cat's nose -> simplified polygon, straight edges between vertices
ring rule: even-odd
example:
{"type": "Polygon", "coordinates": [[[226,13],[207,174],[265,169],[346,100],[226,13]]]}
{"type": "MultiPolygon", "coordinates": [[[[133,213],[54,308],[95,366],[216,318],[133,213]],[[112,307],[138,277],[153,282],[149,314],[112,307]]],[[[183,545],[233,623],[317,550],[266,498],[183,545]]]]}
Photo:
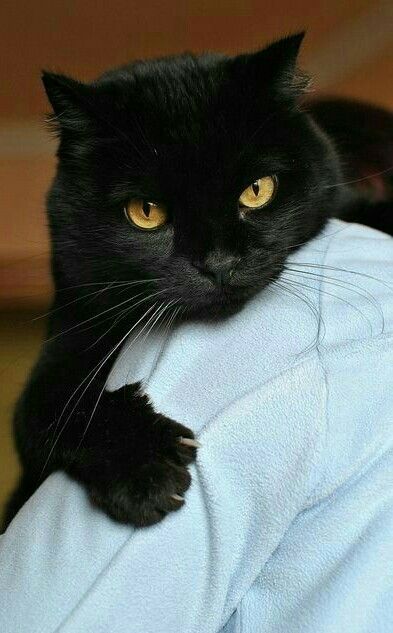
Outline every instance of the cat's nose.
{"type": "Polygon", "coordinates": [[[193,264],[201,273],[212,280],[216,284],[221,287],[229,284],[235,268],[239,261],[239,257],[230,256],[223,258],[218,258],[213,256],[208,258],[204,261],[194,261],[193,264]]]}

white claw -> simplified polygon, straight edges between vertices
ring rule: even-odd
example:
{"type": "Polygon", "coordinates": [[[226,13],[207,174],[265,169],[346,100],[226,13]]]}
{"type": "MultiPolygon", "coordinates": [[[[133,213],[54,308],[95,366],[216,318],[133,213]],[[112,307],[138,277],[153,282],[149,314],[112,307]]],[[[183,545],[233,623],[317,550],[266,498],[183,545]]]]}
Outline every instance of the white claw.
{"type": "Polygon", "coordinates": [[[180,437],[179,440],[180,443],[191,447],[199,448],[203,445],[201,443],[194,439],[180,437]]]}
{"type": "Polygon", "coordinates": [[[172,494],[171,497],[177,501],[184,501],[184,497],[181,496],[177,494],[172,494]]]}

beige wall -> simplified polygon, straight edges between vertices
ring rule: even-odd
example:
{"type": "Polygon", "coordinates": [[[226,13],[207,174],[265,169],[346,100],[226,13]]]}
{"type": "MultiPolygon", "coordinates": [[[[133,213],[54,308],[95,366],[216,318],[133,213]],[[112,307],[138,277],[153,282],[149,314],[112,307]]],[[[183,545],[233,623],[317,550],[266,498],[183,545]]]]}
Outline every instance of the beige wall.
{"type": "Polygon", "coordinates": [[[3,0],[0,12],[0,304],[25,305],[46,302],[50,286],[46,271],[48,248],[43,208],[45,191],[53,171],[52,147],[40,123],[47,108],[39,78],[41,67],[64,71],[83,79],[90,79],[106,68],[140,57],[160,55],[179,51],[213,49],[232,52],[255,48],[278,36],[306,27],[308,32],[302,57],[304,66],[316,74],[315,87],[340,94],[368,99],[385,106],[393,105],[393,41],[389,34],[389,19],[393,30],[393,3],[370,0],[282,0],[274,3],[257,0],[176,0],[119,0],[115,2],[43,0],[39,3],[3,0]]]}

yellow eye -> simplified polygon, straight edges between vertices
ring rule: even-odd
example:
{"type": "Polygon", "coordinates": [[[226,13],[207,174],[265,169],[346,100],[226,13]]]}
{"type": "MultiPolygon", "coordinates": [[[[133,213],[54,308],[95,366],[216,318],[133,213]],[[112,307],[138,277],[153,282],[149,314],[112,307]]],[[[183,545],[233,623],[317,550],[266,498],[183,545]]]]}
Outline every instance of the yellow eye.
{"type": "Polygon", "coordinates": [[[239,199],[239,205],[245,213],[249,210],[257,209],[268,204],[273,198],[276,191],[277,184],[277,180],[275,176],[267,176],[257,180],[244,190],[239,199]]]}
{"type": "Polygon", "coordinates": [[[147,202],[140,199],[131,199],[125,208],[125,212],[127,217],[133,224],[139,228],[147,230],[153,230],[165,224],[168,219],[168,215],[165,206],[161,204],[156,204],[151,202],[147,202]]]}

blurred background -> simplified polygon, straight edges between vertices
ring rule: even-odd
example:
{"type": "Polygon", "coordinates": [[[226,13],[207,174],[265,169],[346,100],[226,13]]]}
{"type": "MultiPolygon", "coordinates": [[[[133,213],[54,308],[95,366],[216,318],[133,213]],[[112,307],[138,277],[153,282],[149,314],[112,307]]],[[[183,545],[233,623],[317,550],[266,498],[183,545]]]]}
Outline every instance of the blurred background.
{"type": "Polygon", "coordinates": [[[43,123],[48,108],[40,81],[41,68],[64,72],[82,80],[90,80],[107,68],[136,59],[189,51],[219,50],[230,54],[261,47],[273,39],[306,28],[307,35],[301,57],[301,65],[313,76],[315,94],[326,93],[363,99],[389,108],[393,107],[393,0],[281,0],[273,3],[260,0],[136,0],[49,0],[33,3],[20,0],[3,0],[0,7],[0,377],[0,508],[17,474],[17,462],[12,446],[10,422],[13,404],[36,354],[43,335],[44,320],[34,318],[46,312],[50,300],[51,286],[48,271],[49,250],[44,210],[45,194],[54,171],[54,145],[43,123]]]}

